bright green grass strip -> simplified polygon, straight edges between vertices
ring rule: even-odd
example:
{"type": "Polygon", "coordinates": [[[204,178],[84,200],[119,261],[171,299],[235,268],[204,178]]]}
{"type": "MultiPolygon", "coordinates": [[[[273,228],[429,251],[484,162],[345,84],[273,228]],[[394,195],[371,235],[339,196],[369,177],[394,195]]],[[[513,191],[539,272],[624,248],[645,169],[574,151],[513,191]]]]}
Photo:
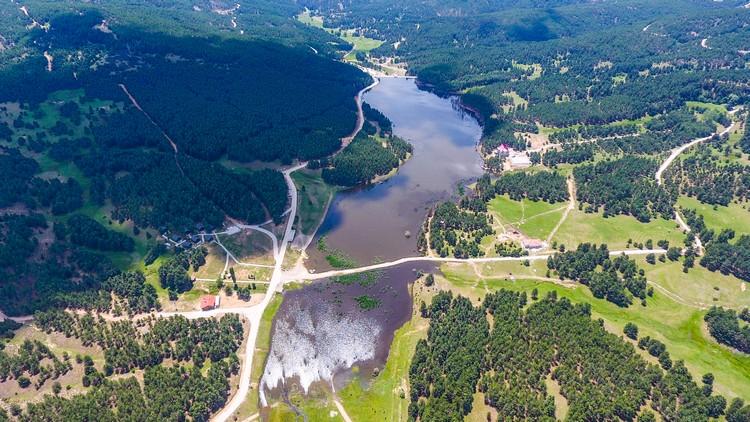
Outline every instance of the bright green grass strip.
{"type": "Polygon", "coordinates": [[[687,101],[686,106],[691,109],[697,109],[705,111],[714,111],[723,113],[727,113],[728,111],[725,105],[721,105],[703,102],[693,101],[687,101]]]}
{"type": "Polygon", "coordinates": [[[298,190],[298,202],[299,230],[305,234],[311,234],[318,226],[325,215],[326,208],[336,191],[336,188],[325,183],[320,176],[321,171],[309,171],[305,170],[292,173],[292,178],[298,190]]]}
{"type": "Polygon", "coordinates": [[[390,349],[386,364],[382,372],[370,382],[367,388],[363,388],[362,380],[357,377],[338,393],[341,401],[349,416],[355,421],[369,421],[373,420],[392,421],[399,421],[406,420],[409,402],[408,397],[402,398],[399,393],[407,391],[402,381],[408,379],[408,372],[414,350],[419,339],[426,337],[426,324],[422,327],[417,326],[418,322],[413,318],[396,331],[390,349]]]}
{"type": "MultiPolygon", "coordinates": [[[[258,384],[262,375],[268,353],[270,349],[271,334],[272,322],[282,303],[284,296],[280,294],[273,297],[264,311],[258,329],[255,352],[253,358],[251,375],[253,383],[258,384]]],[[[248,394],[246,401],[248,408],[245,413],[251,415],[258,411],[259,395],[257,388],[252,388],[248,394]]]]}

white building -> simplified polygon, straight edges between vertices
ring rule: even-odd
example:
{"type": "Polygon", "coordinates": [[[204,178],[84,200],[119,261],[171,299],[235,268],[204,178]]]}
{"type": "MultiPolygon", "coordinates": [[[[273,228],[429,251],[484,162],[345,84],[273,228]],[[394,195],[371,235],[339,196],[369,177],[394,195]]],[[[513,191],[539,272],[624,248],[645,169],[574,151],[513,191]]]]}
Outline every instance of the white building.
{"type": "Polygon", "coordinates": [[[528,156],[525,152],[514,152],[510,154],[509,159],[510,165],[512,169],[520,169],[529,167],[531,164],[530,158],[528,156]]]}

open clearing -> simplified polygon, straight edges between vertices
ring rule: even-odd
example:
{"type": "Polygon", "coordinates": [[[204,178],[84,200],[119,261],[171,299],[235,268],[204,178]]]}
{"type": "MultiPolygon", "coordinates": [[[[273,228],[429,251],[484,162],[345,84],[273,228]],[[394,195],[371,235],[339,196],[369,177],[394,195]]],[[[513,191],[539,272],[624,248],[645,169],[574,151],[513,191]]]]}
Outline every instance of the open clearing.
{"type": "Polygon", "coordinates": [[[256,264],[273,265],[273,245],[271,239],[264,233],[254,230],[240,232],[232,235],[216,235],[224,247],[238,260],[242,262],[250,262],[256,264]]]}
{"type": "Polygon", "coordinates": [[[368,52],[382,45],[383,41],[374,39],[357,34],[357,30],[353,29],[329,28],[324,27],[324,20],[322,16],[313,15],[308,9],[297,15],[297,20],[302,23],[319,28],[323,29],[331,34],[339,37],[353,46],[353,50],[344,56],[344,60],[349,61],[357,61],[356,56],[356,52],[368,52]]]}
{"type": "Polygon", "coordinates": [[[717,232],[725,228],[732,229],[739,233],[750,233],[750,212],[741,205],[736,203],[731,203],[727,206],[704,204],[693,198],[681,196],[677,202],[680,207],[694,209],[703,216],[707,227],[717,232]]]}
{"type": "Polygon", "coordinates": [[[665,288],[688,303],[703,307],[720,306],[735,308],[750,307],[750,290],[745,282],[730,275],[723,275],[718,272],[711,272],[697,264],[686,273],[682,272],[682,263],[668,261],[664,263],[658,262],[653,265],[645,263],[645,257],[636,257],[635,259],[646,272],[646,276],[649,281],[665,288]],[[742,285],[746,286],[743,292],[742,285]]]}
{"type": "Polygon", "coordinates": [[[673,245],[682,245],[684,236],[674,221],[662,219],[653,219],[647,223],[642,223],[630,216],[621,215],[604,218],[601,212],[588,214],[577,209],[573,209],[552,240],[571,248],[573,248],[580,243],[588,242],[598,244],[607,244],[610,250],[625,249],[629,238],[636,242],[644,242],[650,238],[655,242],[663,239],[667,240],[673,245]]]}
{"type": "Polygon", "coordinates": [[[208,250],[208,254],[206,257],[206,264],[200,267],[198,271],[190,271],[193,277],[207,279],[214,279],[222,276],[226,260],[226,254],[216,243],[211,243],[205,246],[208,250]]]}
{"type": "MultiPolygon", "coordinates": [[[[384,43],[382,41],[355,34],[355,30],[341,30],[339,37],[354,46],[353,50],[344,57],[345,60],[350,61],[357,61],[356,54],[358,52],[362,52],[366,53],[378,47],[384,43]]],[[[328,31],[334,33],[336,32],[328,31]]]]}
{"type": "Polygon", "coordinates": [[[308,395],[304,396],[296,391],[289,394],[289,401],[303,413],[306,417],[304,418],[295,414],[288,404],[282,402],[278,402],[270,408],[269,415],[267,420],[272,422],[291,421],[303,421],[301,420],[316,421],[344,422],[344,420],[340,415],[329,392],[318,389],[311,389],[308,395]]]}
{"type": "MultiPolygon", "coordinates": [[[[15,332],[15,337],[7,343],[6,351],[14,355],[24,340],[38,340],[47,346],[59,359],[63,361],[63,353],[67,352],[70,357],[73,369],[56,380],[48,379],[38,391],[33,385],[26,388],[20,388],[15,379],[10,380],[0,383],[0,398],[10,403],[24,404],[41,400],[44,394],[52,394],[52,386],[55,381],[59,382],[63,388],[61,396],[66,397],[85,392],[82,384],[83,370],[83,365],[75,362],[75,356],[79,354],[83,356],[87,355],[91,356],[97,369],[102,371],[104,363],[104,353],[98,346],[84,347],[79,339],[67,338],[62,334],[57,332],[48,334],[31,325],[25,325],[15,332]]],[[[30,376],[32,383],[36,382],[39,376],[30,376]]]]}
{"type": "Polygon", "coordinates": [[[545,239],[555,226],[560,219],[567,204],[563,202],[552,204],[542,201],[533,201],[525,198],[521,201],[512,200],[506,195],[497,196],[488,203],[488,209],[495,217],[497,222],[504,226],[511,225],[526,235],[534,238],[545,239]]]}

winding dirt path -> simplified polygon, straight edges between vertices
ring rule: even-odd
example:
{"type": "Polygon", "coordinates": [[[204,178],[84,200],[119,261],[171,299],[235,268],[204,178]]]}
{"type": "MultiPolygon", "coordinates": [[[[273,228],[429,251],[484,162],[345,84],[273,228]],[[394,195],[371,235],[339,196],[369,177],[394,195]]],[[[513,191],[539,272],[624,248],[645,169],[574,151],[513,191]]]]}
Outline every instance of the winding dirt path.
{"type": "MultiPolygon", "coordinates": [[[[661,187],[664,183],[663,174],[677,157],[687,149],[693,146],[711,139],[716,135],[723,136],[734,130],[738,123],[737,121],[733,121],[731,125],[726,128],[722,131],[708,136],[696,139],[673,149],[665,161],[660,165],[655,174],[655,181],[661,187]]],[[[682,230],[687,233],[692,230],[684,220],[677,209],[675,209],[675,220],[682,230]]],[[[701,241],[696,235],[694,245],[695,249],[700,256],[703,252],[703,246],[701,241]]],[[[741,107],[737,107],[728,113],[731,115],[737,113],[741,107]]]]}

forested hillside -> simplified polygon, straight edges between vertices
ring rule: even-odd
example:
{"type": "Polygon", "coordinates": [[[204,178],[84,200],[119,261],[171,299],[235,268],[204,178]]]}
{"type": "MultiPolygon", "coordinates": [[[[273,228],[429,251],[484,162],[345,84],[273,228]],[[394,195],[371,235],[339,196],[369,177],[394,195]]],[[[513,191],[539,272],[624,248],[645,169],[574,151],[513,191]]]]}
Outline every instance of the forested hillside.
{"type": "Polygon", "coordinates": [[[515,120],[537,122],[550,126],[567,126],[575,123],[598,124],[656,114],[681,107],[687,99],[732,104],[744,102],[749,96],[746,45],[750,12],[739,1],[723,2],[675,0],[657,2],[629,1],[415,2],[361,1],[335,2],[308,0],[305,4],[322,14],[331,27],[359,28],[365,35],[387,41],[371,55],[392,56],[407,63],[410,71],[423,82],[443,91],[459,92],[484,118],[486,139],[512,138],[512,125],[515,120]],[[523,107],[513,100],[514,96],[523,100],[523,107]]]}
{"type": "Polygon", "coordinates": [[[0,191],[2,237],[1,252],[0,310],[15,315],[55,306],[96,307],[103,303],[109,279],[121,271],[136,268],[147,250],[154,250],[166,231],[180,236],[197,228],[219,229],[228,217],[245,223],[280,222],[288,204],[288,188],[278,168],[293,161],[324,158],[341,148],[341,138],[351,133],[356,121],[355,93],[371,81],[363,72],[338,60],[348,45],[337,37],[306,27],[293,18],[299,8],[292,2],[255,2],[238,7],[235,3],[219,1],[128,1],[86,2],[31,0],[0,4],[0,171],[8,177],[0,191]],[[258,161],[273,161],[271,168],[256,165],[258,161]]]}

